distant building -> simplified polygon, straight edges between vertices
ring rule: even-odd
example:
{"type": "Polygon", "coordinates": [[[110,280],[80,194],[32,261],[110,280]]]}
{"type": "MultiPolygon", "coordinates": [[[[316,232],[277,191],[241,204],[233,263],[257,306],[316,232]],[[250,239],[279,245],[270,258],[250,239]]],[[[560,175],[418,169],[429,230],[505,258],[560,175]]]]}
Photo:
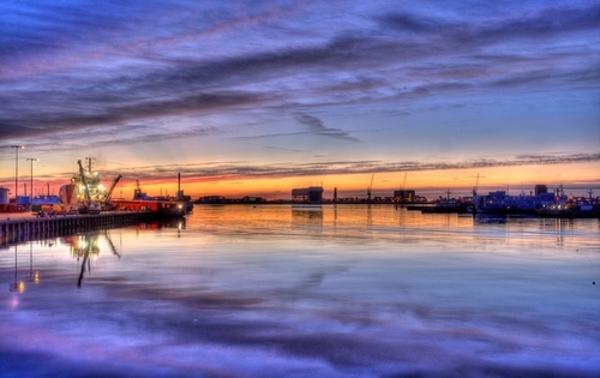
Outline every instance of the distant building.
{"type": "Polygon", "coordinates": [[[548,189],[546,185],[539,184],[534,186],[534,195],[537,196],[544,193],[548,193],[548,189]]]}
{"type": "Polygon", "coordinates": [[[474,212],[482,213],[509,214],[513,213],[522,214],[536,214],[538,210],[546,207],[555,203],[555,199],[553,193],[548,193],[545,185],[536,185],[534,189],[536,195],[525,195],[513,196],[509,195],[504,191],[494,191],[485,196],[477,195],[473,197],[474,212]]]}
{"type": "Polygon", "coordinates": [[[223,204],[227,202],[225,197],[223,196],[214,195],[212,196],[205,196],[201,198],[199,202],[203,203],[214,204],[223,204]]]}
{"type": "Polygon", "coordinates": [[[397,202],[414,202],[416,194],[415,190],[398,190],[394,191],[394,198],[395,198],[397,202]]]}
{"type": "Polygon", "coordinates": [[[322,203],[322,195],[324,191],[323,187],[310,187],[304,188],[292,189],[292,201],[300,203],[322,203]]]}
{"type": "Polygon", "coordinates": [[[265,203],[266,201],[264,198],[260,197],[245,196],[238,201],[241,203],[265,203]]]}

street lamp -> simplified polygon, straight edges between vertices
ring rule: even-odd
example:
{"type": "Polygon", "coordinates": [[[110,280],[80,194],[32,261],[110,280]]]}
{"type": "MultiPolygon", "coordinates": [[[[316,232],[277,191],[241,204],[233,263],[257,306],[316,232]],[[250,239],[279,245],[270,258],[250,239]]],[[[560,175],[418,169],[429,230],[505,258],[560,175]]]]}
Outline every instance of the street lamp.
{"type": "Polygon", "coordinates": [[[12,145],[11,148],[15,148],[16,153],[15,168],[15,204],[18,204],[18,153],[19,149],[23,149],[26,147],[22,145],[12,145]]]}
{"type": "Polygon", "coordinates": [[[36,162],[40,160],[37,158],[27,158],[26,160],[31,162],[31,166],[30,183],[30,198],[29,202],[30,206],[31,207],[33,203],[33,192],[34,194],[33,185],[33,164],[34,160],[36,162]]]}

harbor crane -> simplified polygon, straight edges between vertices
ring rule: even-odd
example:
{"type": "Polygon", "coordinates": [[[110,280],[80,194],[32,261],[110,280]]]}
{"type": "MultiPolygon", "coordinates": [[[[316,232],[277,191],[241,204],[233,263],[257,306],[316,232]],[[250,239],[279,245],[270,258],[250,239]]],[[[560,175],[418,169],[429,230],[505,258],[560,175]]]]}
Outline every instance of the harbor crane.
{"type": "Polygon", "coordinates": [[[405,191],[404,190],[407,177],[407,171],[405,171],[404,177],[399,189],[400,189],[400,202],[405,202],[407,196],[405,191]]]}
{"type": "Polygon", "coordinates": [[[400,190],[404,190],[405,185],[407,177],[407,171],[405,171],[404,180],[403,178],[402,184],[400,188],[400,190]]]}
{"type": "Polygon", "coordinates": [[[81,160],[78,160],[77,163],[79,167],[79,172],[82,184],[84,188],[85,201],[85,205],[79,209],[80,213],[99,213],[100,209],[98,205],[92,201],[92,200],[88,184],[85,176],[85,172],[81,160]]]}
{"type": "Polygon", "coordinates": [[[142,190],[138,179],[136,179],[136,187],[134,191],[134,199],[142,199],[146,198],[146,193],[142,192],[142,190]]]}
{"type": "Polygon", "coordinates": [[[367,201],[370,203],[372,199],[372,191],[374,176],[374,174],[372,174],[370,185],[367,188],[367,201]]]}
{"type": "Polygon", "coordinates": [[[479,179],[479,173],[478,173],[476,178],[476,182],[474,188],[473,186],[472,194],[473,192],[473,197],[477,196],[478,187],[479,179]]]}
{"type": "Polygon", "coordinates": [[[102,200],[103,206],[108,209],[109,209],[113,207],[110,203],[111,197],[114,190],[116,186],[122,177],[123,176],[119,174],[113,181],[109,189],[104,195],[103,202],[102,200]]]}

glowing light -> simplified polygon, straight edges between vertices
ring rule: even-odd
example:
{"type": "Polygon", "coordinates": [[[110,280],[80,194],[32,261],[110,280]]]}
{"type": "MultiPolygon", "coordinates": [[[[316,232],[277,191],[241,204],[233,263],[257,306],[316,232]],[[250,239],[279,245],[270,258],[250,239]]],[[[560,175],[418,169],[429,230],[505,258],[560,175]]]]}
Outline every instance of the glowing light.
{"type": "Polygon", "coordinates": [[[19,304],[19,300],[18,296],[14,295],[11,299],[10,303],[10,307],[13,309],[17,308],[19,304]]]}

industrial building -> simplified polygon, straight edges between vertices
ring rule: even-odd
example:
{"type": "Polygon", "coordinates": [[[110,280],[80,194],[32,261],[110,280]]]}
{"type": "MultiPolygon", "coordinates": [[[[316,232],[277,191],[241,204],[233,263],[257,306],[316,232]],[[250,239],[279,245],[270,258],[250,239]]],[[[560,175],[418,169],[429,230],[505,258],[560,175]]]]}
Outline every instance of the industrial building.
{"type": "Polygon", "coordinates": [[[395,190],[394,193],[394,197],[397,203],[398,202],[414,202],[416,194],[415,190],[395,190]]]}
{"type": "Polygon", "coordinates": [[[322,203],[322,195],[324,191],[323,187],[311,187],[306,188],[302,188],[292,189],[292,201],[298,203],[322,203]]]}
{"type": "Polygon", "coordinates": [[[542,195],[540,194],[548,193],[548,189],[546,185],[540,184],[534,186],[534,195],[537,196],[542,195]]]}

